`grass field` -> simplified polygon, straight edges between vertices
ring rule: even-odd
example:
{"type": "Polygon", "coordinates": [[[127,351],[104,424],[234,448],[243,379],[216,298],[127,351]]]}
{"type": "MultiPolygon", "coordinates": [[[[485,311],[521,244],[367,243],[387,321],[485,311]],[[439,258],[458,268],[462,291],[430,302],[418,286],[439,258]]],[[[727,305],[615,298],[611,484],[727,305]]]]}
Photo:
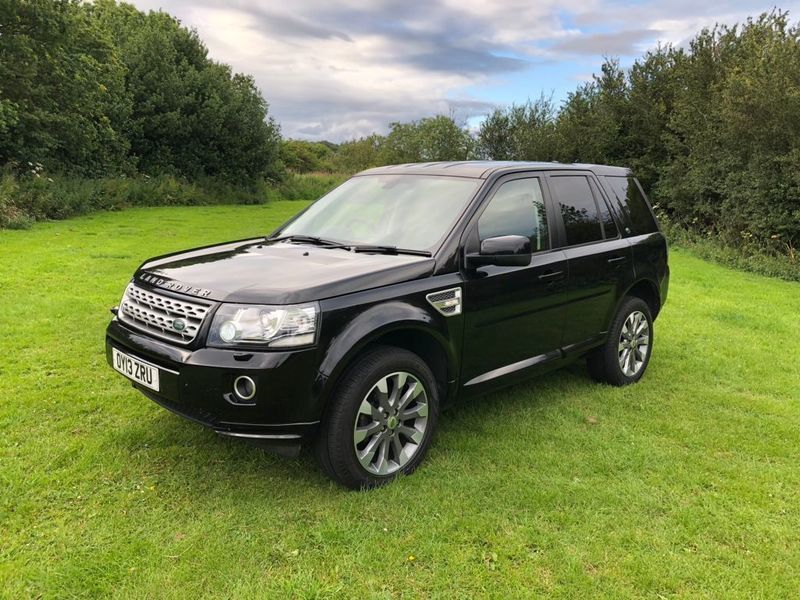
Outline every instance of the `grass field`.
{"type": "Polygon", "coordinates": [[[175,417],[144,398],[104,364],[104,327],[132,271],[145,257],[172,250],[266,232],[303,205],[278,201],[265,206],[138,209],[34,226],[30,231],[0,231],[0,595],[7,597],[215,597],[522,598],[548,594],[563,597],[797,597],[800,577],[800,285],[737,272],[673,251],[671,298],[656,325],[655,349],[648,373],[639,385],[619,390],[590,382],[582,364],[454,409],[445,415],[428,460],[415,475],[366,494],[348,492],[325,480],[309,457],[282,460],[175,417]]]}

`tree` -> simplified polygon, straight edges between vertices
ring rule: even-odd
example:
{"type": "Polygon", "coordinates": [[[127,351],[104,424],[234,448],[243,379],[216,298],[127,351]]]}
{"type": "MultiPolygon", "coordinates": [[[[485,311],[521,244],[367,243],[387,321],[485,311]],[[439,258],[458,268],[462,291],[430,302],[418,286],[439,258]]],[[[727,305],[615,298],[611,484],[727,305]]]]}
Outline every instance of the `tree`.
{"type": "Polygon", "coordinates": [[[513,134],[511,120],[508,109],[496,108],[481,122],[477,136],[477,153],[482,158],[490,160],[515,160],[515,150],[512,138],[513,134]]]}
{"type": "Polygon", "coordinates": [[[130,5],[103,0],[90,3],[77,0],[0,0],[0,164],[10,163],[22,166],[41,162],[46,169],[93,177],[140,171],[146,173],[169,173],[193,178],[212,176],[239,182],[278,177],[279,128],[268,116],[268,106],[251,77],[232,73],[230,67],[209,60],[206,49],[195,32],[182,27],[177,20],[162,12],[143,13],[130,5]]]}
{"type": "Polygon", "coordinates": [[[733,27],[720,26],[704,30],[692,41],[688,55],[676,67],[678,90],[665,141],[671,158],[664,167],[658,191],[659,200],[670,214],[695,229],[722,236],[731,243],[753,240],[761,245],[776,243],[792,249],[800,243],[800,126],[796,116],[800,108],[800,28],[790,24],[786,13],[772,12],[733,27]]]}
{"type": "Polygon", "coordinates": [[[451,160],[465,160],[472,155],[475,147],[474,141],[466,129],[457,125],[452,117],[440,115],[408,123],[391,123],[389,132],[380,148],[380,163],[385,164],[395,164],[411,162],[444,161],[451,160]]]}
{"type": "Polygon", "coordinates": [[[557,122],[558,150],[557,157],[564,162],[580,162],[618,164],[624,163],[626,156],[626,139],[628,132],[628,125],[625,112],[627,108],[627,84],[624,71],[622,71],[617,60],[607,58],[601,66],[601,74],[593,76],[593,80],[580,86],[577,90],[569,95],[558,116],[557,122]]]}
{"type": "Polygon", "coordinates": [[[659,46],[655,50],[647,52],[643,58],[635,61],[628,75],[628,88],[627,126],[628,138],[626,144],[626,165],[631,167],[646,190],[653,190],[659,178],[661,169],[669,161],[669,154],[664,141],[670,118],[675,106],[675,98],[678,91],[676,72],[679,63],[685,59],[685,51],[667,46],[659,46]]]}
{"type": "Polygon", "coordinates": [[[109,30],[119,46],[126,70],[126,81],[133,108],[126,131],[138,168],[145,173],[167,172],[191,177],[214,176],[236,181],[277,177],[279,133],[278,125],[268,117],[268,106],[251,77],[232,73],[229,67],[210,60],[205,46],[194,31],[181,26],[178,20],[163,12],[143,13],[126,4],[118,4],[112,0],[99,0],[90,9],[96,20],[109,30]]]}
{"type": "Polygon", "coordinates": [[[510,160],[541,161],[552,160],[557,152],[556,123],[556,111],[551,98],[543,95],[536,100],[519,105],[514,104],[507,108],[494,110],[480,125],[477,142],[480,156],[496,160],[510,160]]]}
{"type": "Polygon", "coordinates": [[[0,163],[42,163],[47,169],[66,170],[85,175],[96,175],[123,170],[128,164],[127,154],[129,145],[123,131],[131,110],[131,101],[125,90],[125,72],[113,40],[77,0],[0,0],[0,163]]]}
{"type": "Polygon", "coordinates": [[[345,142],[339,145],[331,160],[332,170],[341,173],[354,173],[362,170],[380,165],[379,155],[385,138],[376,134],[345,142]]]}
{"type": "Polygon", "coordinates": [[[280,157],[284,166],[291,171],[299,173],[305,173],[319,171],[328,171],[332,169],[331,160],[338,146],[334,144],[319,142],[312,142],[301,140],[289,140],[281,141],[280,157]]]}

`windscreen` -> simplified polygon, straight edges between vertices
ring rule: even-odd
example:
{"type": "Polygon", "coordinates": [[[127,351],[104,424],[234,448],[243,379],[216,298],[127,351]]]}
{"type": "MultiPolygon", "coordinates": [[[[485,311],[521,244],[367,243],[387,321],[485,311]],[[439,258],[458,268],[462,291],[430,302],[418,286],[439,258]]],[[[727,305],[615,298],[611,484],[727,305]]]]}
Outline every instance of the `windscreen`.
{"type": "Polygon", "coordinates": [[[280,235],[307,235],[345,243],[390,246],[414,250],[433,251],[446,235],[479,187],[481,180],[465,178],[421,175],[367,175],[352,178],[320,199],[294,221],[280,231],[280,235]]]}

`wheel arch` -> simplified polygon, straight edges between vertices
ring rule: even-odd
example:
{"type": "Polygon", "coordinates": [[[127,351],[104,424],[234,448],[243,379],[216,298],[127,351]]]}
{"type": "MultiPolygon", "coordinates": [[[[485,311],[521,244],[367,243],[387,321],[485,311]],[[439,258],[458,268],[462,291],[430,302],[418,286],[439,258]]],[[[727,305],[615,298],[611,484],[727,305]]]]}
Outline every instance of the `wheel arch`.
{"type": "MultiPolygon", "coordinates": [[[[428,330],[415,328],[403,327],[401,328],[388,330],[365,345],[361,353],[368,351],[371,347],[383,345],[404,349],[417,355],[426,363],[433,373],[437,385],[439,397],[444,403],[449,396],[449,383],[454,380],[454,366],[450,364],[447,353],[441,341],[428,330]]],[[[353,358],[357,359],[358,355],[353,358]]]]}
{"type": "Polygon", "coordinates": [[[640,279],[632,284],[625,292],[620,299],[618,304],[622,302],[625,296],[630,296],[637,297],[645,301],[650,309],[653,320],[655,320],[660,311],[662,304],[659,289],[655,282],[649,279],[640,279]]]}
{"type": "Polygon", "coordinates": [[[318,393],[323,409],[344,373],[358,358],[373,347],[383,345],[397,347],[410,351],[422,358],[430,368],[436,380],[440,399],[444,403],[453,398],[458,373],[457,352],[447,335],[436,325],[442,320],[419,307],[402,303],[393,303],[374,307],[364,313],[345,328],[328,350],[320,366],[320,382],[318,393]]]}

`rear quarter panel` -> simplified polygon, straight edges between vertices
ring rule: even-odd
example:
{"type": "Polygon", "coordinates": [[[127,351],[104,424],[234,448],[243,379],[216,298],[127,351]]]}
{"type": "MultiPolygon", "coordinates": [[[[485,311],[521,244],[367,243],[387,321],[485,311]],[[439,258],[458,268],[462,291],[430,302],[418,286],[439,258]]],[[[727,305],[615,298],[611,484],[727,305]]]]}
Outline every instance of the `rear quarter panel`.
{"type": "Polygon", "coordinates": [[[659,289],[661,306],[666,302],[669,284],[668,250],[665,237],[661,231],[629,238],[633,251],[635,275],[636,279],[648,279],[654,282],[659,289]]]}

